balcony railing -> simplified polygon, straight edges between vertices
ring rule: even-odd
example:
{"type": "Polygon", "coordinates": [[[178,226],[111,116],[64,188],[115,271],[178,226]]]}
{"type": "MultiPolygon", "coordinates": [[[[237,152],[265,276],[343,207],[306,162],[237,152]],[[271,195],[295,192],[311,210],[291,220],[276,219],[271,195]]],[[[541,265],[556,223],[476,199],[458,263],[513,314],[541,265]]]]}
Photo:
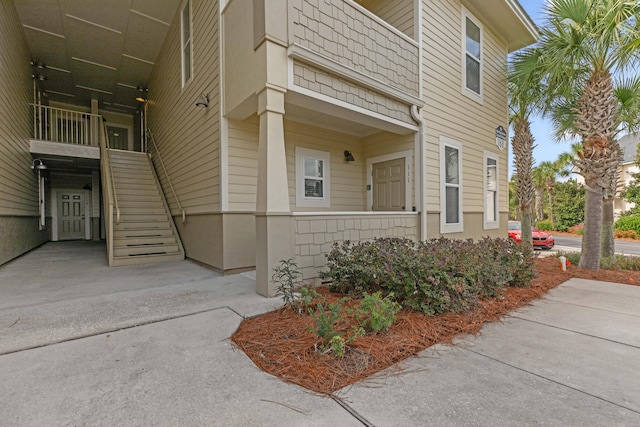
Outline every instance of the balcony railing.
{"type": "Polygon", "coordinates": [[[101,119],[100,115],[81,112],[57,108],[36,104],[32,104],[33,112],[33,139],[51,142],[88,146],[99,146],[99,134],[101,119]]]}

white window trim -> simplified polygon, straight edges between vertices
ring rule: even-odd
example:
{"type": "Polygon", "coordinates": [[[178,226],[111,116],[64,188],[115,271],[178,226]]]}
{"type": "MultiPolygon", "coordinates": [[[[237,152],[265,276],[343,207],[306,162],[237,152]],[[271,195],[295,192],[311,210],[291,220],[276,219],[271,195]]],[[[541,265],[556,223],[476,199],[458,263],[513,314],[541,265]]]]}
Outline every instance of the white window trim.
{"type": "Polygon", "coordinates": [[[440,234],[464,232],[463,221],[463,171],[462,167],[463,163],[463,143],[444,136],[440,136],[440,234]],[[459,210],[458,214],[459,222],[454,224],[446,224],[446,187],[445,166],[446,162],[445,155],[445,147],[447,146],[454,148],[458,150],[459,192],[459,202],[458,204],[459,210]]]}
{"type": "Polygon", "coordinates": [[[500,206],[499,202],[500,198],[500,183],[499,176],[500,170],[499,168],[500,164],[498,154],[488,151],[484,151],[483,158],[484,181],[483,185],[484,213],[483,215],[484,229],[499,229],[500,206]],[[488,158],[496,161],[496,188],[495,193],[496,207],[495,205],[496,213],[496,221],[488,221],[488,210],[489,208],[486,195],[488,191],[487,182],[488,167],[487,162],[488,158]]]}
{"type": "Polygon", "coordinates": [[[193,35],[194,31],[193,26],[193,16],[191,4],[191,0],[186,0],[180,8],[180,46],[181,68],[181,74],[182,88],[186,87],[193,79],[194,72],[193,65],[193,35]],[[190,53],[189,57],[190,63],[189,65],[190,73],[188,80],[185,75],[185,61],[184,48],[185,44],[184,35],[184,25],[183,18],[184,10],[188,7],[189,9],[189,49],[190,53]]]}
{"type": "Polygon", "coordinates": [[[373,211],[372,207],[373,205],[373,179],[372,175],[373,171],[373,164],[397,159],[404,158],[405,162],[405,177],[406,181],[405,186],[405,211],[411,211],[412,209],[411,197],[412,193],[411,172],[411,160],[413,153],[409,150],[369,158],[366,160],[367,176],[367,211],[373,211]]]}
{"type": "Polygon", "coordinates": [[[483,105],[484,56],[485,58],[484,43],[484,31],[482,23],[464,7],[462,7],[461,36],[461,59],[462,81],[462,93],[466,96],[483,105]],[[480,77],[479,75],[480,90],[479,94],[467,87],[466,76],[466,57],[467,53],[466,46],[466,20],[467,18],[473,22],[480,30],[480,42],[481,58],[474,58],[479,61],[480,65],[480,77]]]}
{"type": "Polygon", "coordinates": [[[331,186],[330,179],[330,153],[328,152],[300,147],[295,147],[296,169],[296,207],[310,207],[329,208],[331,195],[330,190],[331,186]],[[313,158],[324,162],[323,168],[324,176],[323,198],[313,198],[305,197],[304,187],[304,158],[313,158]]]}

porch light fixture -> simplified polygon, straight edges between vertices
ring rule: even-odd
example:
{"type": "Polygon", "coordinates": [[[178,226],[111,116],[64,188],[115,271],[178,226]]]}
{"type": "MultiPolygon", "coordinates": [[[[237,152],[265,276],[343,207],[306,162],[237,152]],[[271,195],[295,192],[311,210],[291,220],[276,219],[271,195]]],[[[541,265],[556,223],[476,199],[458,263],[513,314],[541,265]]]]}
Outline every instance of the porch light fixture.
{"type": "Polygon", "coordinates": [[[41,173],[48,168],[41,159],[34,159],[30,168],[35,172],[37,172],[38,180],[39,202],[39,230],[44,230],[46,226],[46,221],[45,214],[46,210],[45,205],[45,178],[41,173]]]}
{"type": "Polygon", "coordinates": [[[355,159],[351,152],[347,150],[345,150],[344,153],[345,161],[352,162],[350,161],[355,161],[355,159]]]}
{"type": "Polygon", "coordinates": [[[38,74],[32,74],[32,78],[41,81],[45,81],[47,80],[47,76],[41,73],[36,73],[38,74]]]}
{"type": "Polygon", "coordinates": [[[48,168],[41,159],[34,159],[30,168],[35,171],[40,171],[48,169],[48,168]]]}
{"type": "Polygon", "coordinates": [[[202,93],[198,99],[197,100],[195,105],[198,107],[208,108],[210,100],[209,98],[209,94],[202,93]]]}

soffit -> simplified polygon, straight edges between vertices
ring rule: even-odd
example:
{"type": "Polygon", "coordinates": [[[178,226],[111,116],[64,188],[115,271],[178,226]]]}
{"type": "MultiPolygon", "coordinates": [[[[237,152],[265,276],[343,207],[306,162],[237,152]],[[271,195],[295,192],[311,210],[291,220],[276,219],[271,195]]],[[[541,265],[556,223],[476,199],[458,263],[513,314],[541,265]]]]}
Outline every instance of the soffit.
{"type": "Polygon", "coordinates": [[[100,107],[129,114],[139,106],[135,98],[141,93],[135,88],[146,85],[154,62],[158,56],[181,0],[16,0],[14,2],[32,57],[46,64],[47,68],[43,70],[34,69],[34,73],[42,72],[48,78],[42,85],[51,100],[88,107],[92,98],[100,100],[100,107]]]}
{"type": "Polygon", "coordinates": [[[534,43],[539,36],[537,28],[535,24],[524,10],[517,0],[465,0],[465,3],[481,15],[481,18],[490,25],[507,41],[508,51],[510,53],[534,43]]]}

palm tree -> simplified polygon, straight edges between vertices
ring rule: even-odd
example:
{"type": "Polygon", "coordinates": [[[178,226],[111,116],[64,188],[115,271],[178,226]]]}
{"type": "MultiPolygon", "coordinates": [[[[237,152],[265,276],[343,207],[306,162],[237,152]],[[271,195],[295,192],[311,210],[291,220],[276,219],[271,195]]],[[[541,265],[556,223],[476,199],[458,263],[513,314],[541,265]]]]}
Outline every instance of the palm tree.
{"type": "Polygon", "coordinates": [[[587,189],[585,208],[585,224],[580,263],[581,267],[595,270],[599,268],[601,254],[602,216],[603,197],[621,160],[620,151],[615,141],[619,119],[619,111],[612,82],[612,73],[621,72],[640,61],[640,3],[636,0],[549,0],[546,9],[546,24],[541,29],[541,37],[537,45],[522,54],[537,58],[532,69],[525,73],[544,73],[544,81],[549,90],[546,94],[548,111],[567,99],[576,99],[573,126],[583,145],[583,150],[575,162],[578,171],[584,178],[587,189]]]}
{"type": "MultiPolygon", "coordinates": [[[[534,138],[531,129],[530,116],[541,110],[540,100],[543,87],[535,82],[536,77],[534,73],[527,74],[515,72],[515,70],[526,65],[521,64],[517,56],[509,67],[508,82],[509,105],[510,111],[509,120],[514,130],[512,141],[512,149],[514,154],[515,176],[515,190],[518,203],[518,210],[521,216],[522,241],[532,246],[532,202],[534,191],[532,178],[534,138]]],[[[523,57],[522,61],[532,61],[530,57],[523,57]]]]}

